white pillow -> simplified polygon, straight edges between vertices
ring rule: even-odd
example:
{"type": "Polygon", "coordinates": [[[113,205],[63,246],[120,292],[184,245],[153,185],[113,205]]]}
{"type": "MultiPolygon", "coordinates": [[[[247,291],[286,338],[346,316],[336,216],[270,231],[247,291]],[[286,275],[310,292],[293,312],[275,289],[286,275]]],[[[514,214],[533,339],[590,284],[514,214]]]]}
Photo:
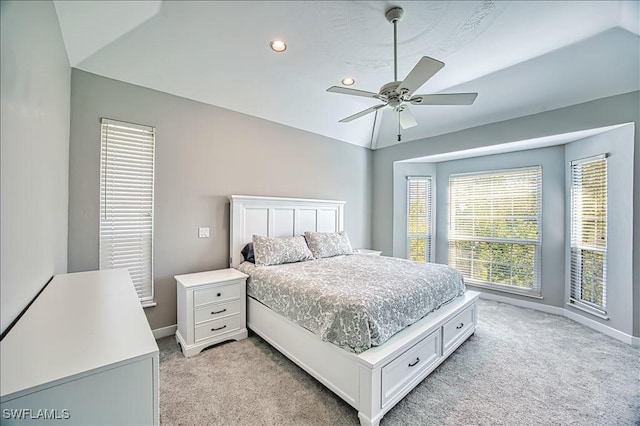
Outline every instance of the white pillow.
{"type": "Polygon", "coordinates": [[[316,259],[341,255],[347,255],[354,254],[348,237],[345,231],[335,233],[305,232],[305,237],[307,244],[313,255],[316,259]]]}
{"type": "Polygon", "coordinates": [[[306,244],[304,236],[274,238],[256,235],[253,235],[253,240],[255,263],[256,266],[265,266],[296,262],[313,259],[313,256],[306,244]]]}

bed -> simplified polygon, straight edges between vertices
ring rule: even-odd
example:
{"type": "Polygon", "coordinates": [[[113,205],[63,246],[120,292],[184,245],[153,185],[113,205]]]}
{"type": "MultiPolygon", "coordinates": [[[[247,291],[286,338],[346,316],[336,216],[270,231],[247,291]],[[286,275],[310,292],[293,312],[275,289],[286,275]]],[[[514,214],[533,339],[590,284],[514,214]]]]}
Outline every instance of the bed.
{"type": "MultiPolygon", "coordinates": [[[[250,275],[249,294],[254,294],[247,301],[247,323],[249,328],[355,408],[362,425],[377,425],[386,413],[440,364],[476,330],[478,293],[452,286],[450,294],[438,299],[414,293],[401,294],[402,292],[374,286],[374,292],[386,293],[385,300],[397,299],[401,302],[423,297],[428,298],[427,315],[416,308],[405,315],[382,316],[376,321],[369,318],[354,327],[369,329],[369,338],[364,335],[352,342],[346,340],[331,324],[344,323],[341,317],[338,322],[333,318],[324,324],[315,323],[312,315],[307,315],[307,323],[297,318],[293,321],[286,308],[274,305],[277,297],[267,298],[257,290],[262,282],[270,280],[266,272],[281,270],[280,274],[288,274],[290,285],[275,289],[291,301],[288,291],[303,283],[294,281],[306,273],[313,275],[348,262],[370,271],[378,262],[387,264],[403,262],[402,269],[411,269],[413,263],[399,259],[385,259],[362,255],[342,256],[273,267],[255,267],[245,262],[241,252],[254,234],[272,237],[296,237],[307,231],[327,233],[336,233],[343,230],[344,202],[335,201],[231,195],[230,200],[230,265],[250,275]],[[392,317],[399,318],[392,329],[384,328],[392,317]]],[[[453,280],[457,272],[443,266],[430,265],[443,275],[453,280]]],[[[318,297],[316,305],[327,304],[323,315],[331,316],[332,309],[328,299],[318,297]]],[[[350,287],[349,278],[340,279],[340,291],[347,291],[350,287]]],[[[441,293],[437,284],[422,292],[441,293]]],[[[413,284],[402,284],[402,289],[413,284]]]]}

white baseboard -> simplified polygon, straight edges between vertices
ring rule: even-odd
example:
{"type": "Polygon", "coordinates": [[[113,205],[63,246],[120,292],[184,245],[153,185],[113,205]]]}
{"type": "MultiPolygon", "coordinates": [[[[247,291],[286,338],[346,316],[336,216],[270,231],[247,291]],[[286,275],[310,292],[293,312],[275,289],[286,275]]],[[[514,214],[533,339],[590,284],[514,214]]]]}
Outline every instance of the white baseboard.
{"type": "Polygon", "coordinates": [[[175,334],[177,330],[177,324],[160,328],[152,330],[155,339],[157,340],[161,338],[170,336],[175,335],[175,334]]]}
{"type": "Polygon", "coordinates": [[[536,310],[557,315],[564,316],[564,309],[559,307],[547,305],[540,303],[532,302],[520,299],[488,293],[481,292],[480,297],[482,299],[492,300],[518,306],[536,310]]]}
{"type": "Polygon", "coordinates": [[[612,328],[608,326],[572,311],[564,308],[564,316],[577,322],[616,339],[626,343],[632,345],[634,337],[630,335],[612,328]]]}
{"type": "Polygon", "coordinates": [[[496,301],[558,315],[563,316],[618,340],[636,347],[640,347],[640,338],[632,336],[572,311],[564,308],[537,303],[505,296],[486,293],[481,293],[480,298],[490,300],[496,301]]]}

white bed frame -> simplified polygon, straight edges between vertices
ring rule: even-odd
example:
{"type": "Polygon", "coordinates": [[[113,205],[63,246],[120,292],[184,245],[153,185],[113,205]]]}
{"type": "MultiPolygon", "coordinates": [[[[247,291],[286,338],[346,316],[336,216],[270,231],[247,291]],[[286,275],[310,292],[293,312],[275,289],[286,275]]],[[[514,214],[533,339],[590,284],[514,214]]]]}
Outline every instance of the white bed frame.
{"type": "MultiPolygon", "coordinates": [[[[384,415],[426,377],[476,330],[478,292],[468,291],[461,296],[398,333],[382,345],[356,355],[319,339],[316,335],[297,325],[249,296],[247,304],[248,314],[247,325],[253,331],[356,409],[362,426],[378,425],[384,415]]],[[[335,232],[343,230],[344,201],[335,201],[232,195],[230,199],[230,267],[238,266],[243,260],[241,251],[245,244],[251,241],[253,234],[277,237],[300,235],[306,231],[335,232]]]]}

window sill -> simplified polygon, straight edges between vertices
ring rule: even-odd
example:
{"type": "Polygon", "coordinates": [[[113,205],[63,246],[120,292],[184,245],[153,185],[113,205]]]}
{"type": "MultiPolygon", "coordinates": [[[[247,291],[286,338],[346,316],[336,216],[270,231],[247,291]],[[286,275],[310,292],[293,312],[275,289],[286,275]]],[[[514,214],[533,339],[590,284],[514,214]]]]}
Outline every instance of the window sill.
{"type": "Polygon", "coordinates": [[[143,309],[157,306],[157,303],[154,301],[147,301],[145,302],[141,302],[143,309]]]}
{"type": "Polygon", "coordinates": [[[594,316],[604,320],[608,320],[610,319],[606,314],[578,303],[570,301],[566,305],[594,316]]]}
{"type": "Polygon", "coordinates": [[[499,292],[513,294],[527,297],[537,299],[544,299],[544,297],[539,293],[532,290],[528,290],[516,288],[512,288],[508,286],[503,286],[499,285],[476,282],[468,280],[465,280],[465,284],[468,286],[484,288],[497,291],[499,292]]]}

